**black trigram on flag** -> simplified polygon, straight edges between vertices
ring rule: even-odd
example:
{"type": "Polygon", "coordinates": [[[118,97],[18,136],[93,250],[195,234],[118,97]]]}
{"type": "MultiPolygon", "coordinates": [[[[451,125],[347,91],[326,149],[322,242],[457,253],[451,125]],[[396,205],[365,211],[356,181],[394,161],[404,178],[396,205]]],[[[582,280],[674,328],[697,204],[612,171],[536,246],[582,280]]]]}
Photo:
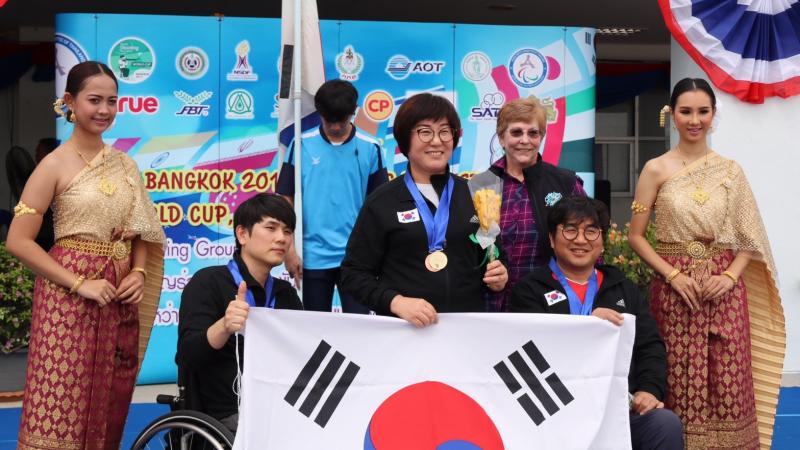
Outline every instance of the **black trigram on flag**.
{"type": "Polygon", "coordinates": [[[337,407],[360,369],[355,363],[349,361],[342,371],[339,371],[345,361],[345,357],[336,350],[323,367],[322,367],[326,357],[331,350],[331,346],[323,340],[318,346],[299,374],[284,398],[290,405],[295,406],[305,392],[305,396],[298,409],[301,413],[310,418],[312,413],[322,401],[322,405],[313,421],[324,428],[337,407]],[[320,370],[322,369],[311,389],[307,391],[308,386],[320,370]],[[332,383],[334,388],[328,390],[332,383]]]}
{"type": "Polygon", "coordinates": [[[518,350],[507,356],[516,373],[512,372],[505,360],[495,364],[494,369],[505,384],[534,423],[538,426],[545,420],[545,416],[541,410],[531,398],[531,393],[536,397],[548,416],[555,414],[560,408],[552,394],[546,389],[542,382],[546,383],[564,407],[571,402],[574,398],[551,368],[549,364],[532,341],[529,341],[521,348],[535,367],[535,371],[518,350]],[[522,395],[516,396],[521,391],[522,395]]]}

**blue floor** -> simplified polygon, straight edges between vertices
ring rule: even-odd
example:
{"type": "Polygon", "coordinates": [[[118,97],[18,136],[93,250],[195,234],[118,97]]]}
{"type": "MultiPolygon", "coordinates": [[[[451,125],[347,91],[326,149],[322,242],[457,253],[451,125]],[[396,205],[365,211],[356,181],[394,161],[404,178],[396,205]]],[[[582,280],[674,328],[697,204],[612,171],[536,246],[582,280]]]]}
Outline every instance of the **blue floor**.
{"type": "MultiPolygon", "coordinates": [[[[794,450],[800,448],[800,388],[785,388],[781,390],[776,420],[773,444],[773,450],[794,450]]],[[[167,412],[169,408],[165,405],[151,404],[132,404],[130,410],[123,440],[122,448],[127,449],[144,426],[157,417],[167,412]]],[[[16,438],[18,432],[20,408],[8,408],[0,410],[0,450],[11,450],[15,448],[16,438]]]]}
{"type": "Polygon", "coordinates": [[[792,450],[800,448],[800,387],[781,389],[774,432],[773,450],[792,450]]]}
{"type": "MultiPolygon", "coordinates": [[[[169,412],[169,406],[151,403],[139,403],[137,404],[132,404],[130,408],[121,448],[124,449],[129,449],[134,440],[142,429],[155,418],[169,412]]],[[[20,415],[20,408],[6,408],[0,410],[0,450],[12,450],[16,448],[16,440],[18,432],[20,415]]]]}

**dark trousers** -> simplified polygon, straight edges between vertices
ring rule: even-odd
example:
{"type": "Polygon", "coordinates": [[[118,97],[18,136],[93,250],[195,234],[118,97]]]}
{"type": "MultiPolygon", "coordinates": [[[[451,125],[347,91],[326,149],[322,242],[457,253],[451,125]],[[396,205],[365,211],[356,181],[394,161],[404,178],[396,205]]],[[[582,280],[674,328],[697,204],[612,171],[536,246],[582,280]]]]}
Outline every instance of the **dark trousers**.
{"type": "Polygon", "coordinates": [[[683,429],[680,419],[671,410],[660,408],[662,409],[654,409],[643,415],[633,412],[630,413],[630,425],[632,445],[633,450],[684,450],[683,429]]]}
{"type": "Polygon", "coordinates": [[[303,269],[302,287],[303,295],[303,304],[305,310],[330,312],[332,309],[332,301],[334,286],[338,287],[343,312],[348,313],[368,314],[370,309],[359,303],[351,296],[343,293],[341,289],[340,278],[340,267],[329,269],[303,269]]]}
{"type": "Polygon", "coordinates": [[[239,413],[234,414],[226,417],[218,420],[235,435],[238,427],[239,413]]]}

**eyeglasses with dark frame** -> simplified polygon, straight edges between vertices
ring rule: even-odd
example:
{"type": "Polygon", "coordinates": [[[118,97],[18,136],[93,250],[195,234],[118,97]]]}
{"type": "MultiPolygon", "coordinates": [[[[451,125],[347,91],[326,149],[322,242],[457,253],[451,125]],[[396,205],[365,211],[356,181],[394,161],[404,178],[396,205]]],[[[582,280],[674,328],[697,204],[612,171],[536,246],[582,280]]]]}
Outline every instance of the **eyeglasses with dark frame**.
{"type": "Polygon", "coordinates": [[[432,142],[435,135],[438,135],[440,141],[444,143],[450,142],[454,139],[455,130],[449,127],[440,129],[437,134],[432,128],[426,127],[420,127],[415,130],[420,141],[424,143],[428,143],[432,142]]]}
{"type": "Polygon", "coordinates": [[[508,130],[509,135],[514,138],[517,139],[521,138],[526,133],[529,139],[534,140],[542,137],[543,135],[541,131],[536,129],[531,129],[526,131],[522,129],[518,128],[513,128],[508,130]]]}
{"type": "Polygon", "coordinates": [[[587,226],[582,229],[576,226],[567,224],[569,225],[559,225],[563,237],[567,240],[572,241],[577,239],[579,232],[583,233],[584,238],[588,241],[592,242],[598,239],[602,233],[601,227],[591,225],[587,226]]]}

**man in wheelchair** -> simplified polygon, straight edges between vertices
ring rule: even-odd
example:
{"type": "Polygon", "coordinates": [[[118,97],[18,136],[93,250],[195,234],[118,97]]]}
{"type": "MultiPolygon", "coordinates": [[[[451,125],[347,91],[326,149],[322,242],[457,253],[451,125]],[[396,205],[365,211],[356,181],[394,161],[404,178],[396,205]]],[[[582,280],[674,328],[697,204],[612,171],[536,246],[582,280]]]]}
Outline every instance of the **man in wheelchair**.
{"type": "Polygon", "coordinates": [[[303,309],[302,304],[290,283],[270,276],[271,269],[283,263],[284,257],[292,244],[296,218],[291,205],[283,198],[274,194],[259,194],[244,202],[235,210],[233,222],[237,251],[226,265],[207,267],[197,272],[183,290],[179,315],[179,333],[176,359],[186,388],[186,408],[199,410],[213,417],[235,433],[238,423],[238,406],[236,389],[237,365],[237,344],[239,359],[243,360],[244,337],[237,334],[244,328],[250,306],[289,309],[303,309]]]}

